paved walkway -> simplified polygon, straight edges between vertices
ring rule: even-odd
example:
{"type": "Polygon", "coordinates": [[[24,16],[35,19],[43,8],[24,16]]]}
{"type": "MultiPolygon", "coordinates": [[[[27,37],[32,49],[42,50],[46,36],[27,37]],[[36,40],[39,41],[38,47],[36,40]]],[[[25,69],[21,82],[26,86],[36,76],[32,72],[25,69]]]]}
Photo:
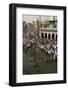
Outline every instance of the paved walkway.
{"type": "Polygon", "coordinates": [[[36,60],[37,61],[32,61],[32,58],[34,58],[30,50],[28,50],[28,52],[24,50],[23,57],[23,73],[24,75],[31,74],[42,74],[53,73],[57,73],[57,64],[56,60],[54,61],[51,60],[51,57],[46,55],[43,51],[38,51],[41,52],[37,55],[36,56],[36,60]],[[49,58],[49,62],[48,60],[49,58]],[[36,65],[35,63],[36,62],[36,65]]]}

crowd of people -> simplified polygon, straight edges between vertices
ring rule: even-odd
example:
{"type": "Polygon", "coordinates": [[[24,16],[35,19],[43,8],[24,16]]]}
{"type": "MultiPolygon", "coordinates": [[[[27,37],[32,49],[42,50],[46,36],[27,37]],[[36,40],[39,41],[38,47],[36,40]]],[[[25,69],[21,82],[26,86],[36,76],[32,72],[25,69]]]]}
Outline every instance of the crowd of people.
{"type": "Polygon", "coordinates": [[[25,50],[28,50],[30,47],[33,51],[34,49],[37,53],[39,49],[41,50],[48,55],[52,56],[52,59],[55,60],[57,59],[57,41],[55,40],[51,40],[40,38],[37,34],[36,36],[28,38],[24,37],[23,40],[23,46],[25,50]]]}

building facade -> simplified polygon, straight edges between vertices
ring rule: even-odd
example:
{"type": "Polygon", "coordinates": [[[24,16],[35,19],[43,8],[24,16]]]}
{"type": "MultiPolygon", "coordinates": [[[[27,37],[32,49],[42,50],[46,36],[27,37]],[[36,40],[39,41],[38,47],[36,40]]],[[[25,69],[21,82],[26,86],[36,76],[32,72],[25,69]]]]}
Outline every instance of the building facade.
{"type": "Polygon", "coordinates": [[[46,39],[51,40],[57,40],[57,17],[53,16],[55,17],[51,16],[53,17],[49,17],[48,19],[48,16],[46,20],[45,21],[45,25],[41,25],[44,27],[40,27],[39,32],[39,36],[46,39]]]}

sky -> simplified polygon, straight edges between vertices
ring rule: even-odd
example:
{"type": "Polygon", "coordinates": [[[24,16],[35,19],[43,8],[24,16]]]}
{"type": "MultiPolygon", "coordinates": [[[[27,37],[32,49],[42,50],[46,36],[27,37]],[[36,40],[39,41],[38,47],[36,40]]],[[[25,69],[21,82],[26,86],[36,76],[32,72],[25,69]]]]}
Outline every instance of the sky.
{"type": "Polygon", "coordinates": [[[29,21],[30,23],[35,20],[37,19],[41,21],[43,21],[47,19],[47,17],[50,17],[48,16],[41,16],[41,17],[40,19],[40,15],[23,15],[22,17],[24,22],[25,20],[28,24],[29,21]]]}

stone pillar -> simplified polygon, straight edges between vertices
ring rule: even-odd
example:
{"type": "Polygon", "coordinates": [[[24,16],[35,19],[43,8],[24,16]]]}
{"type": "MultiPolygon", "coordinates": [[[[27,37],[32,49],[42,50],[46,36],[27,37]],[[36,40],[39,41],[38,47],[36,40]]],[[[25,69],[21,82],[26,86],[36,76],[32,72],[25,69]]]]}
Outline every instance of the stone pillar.
{"type": "Polygon", "coordinates": [[[43,32],[44,36],[45,39],[45,32],[43,32]]]}
{"type": "Polygon", "coordinates": [[[41,38],[41,29],[39,29],[39,35],[41,38]]]}
{"type": "Polygon", "coordinates": [[[52,40],[52,34],[51,32],[51,36],[50,40],[52,40]]]}
{"type": "Polygon", "coordinates": [[[55,35],[55,39],[53,40],[56,40],[56,33],[55,35]]]}

